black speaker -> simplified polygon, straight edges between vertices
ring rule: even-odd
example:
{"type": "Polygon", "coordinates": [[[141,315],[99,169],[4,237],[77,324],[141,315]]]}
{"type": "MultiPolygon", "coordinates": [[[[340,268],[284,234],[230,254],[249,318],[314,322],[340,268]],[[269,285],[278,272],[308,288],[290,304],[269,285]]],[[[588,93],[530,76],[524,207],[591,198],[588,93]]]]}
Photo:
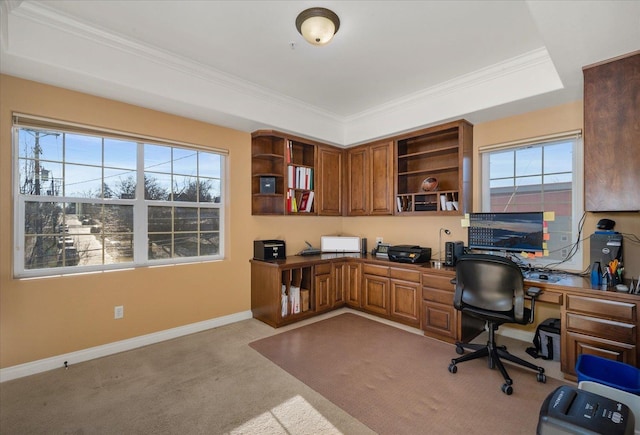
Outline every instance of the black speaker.
{"type": "Polygon", "coordinates": [[[367,253],[367,239],[365,238],[361,238],[361,254],[366,255],[367,253]]]}
{"type": "Polygon", "coordinates": [[[463,255],[464,251],[464,243],[461,241],[456,241],[452,242],[445,242],[445,260],[444,265],[449,267],[455,266],[459,257],[463,255]]]}

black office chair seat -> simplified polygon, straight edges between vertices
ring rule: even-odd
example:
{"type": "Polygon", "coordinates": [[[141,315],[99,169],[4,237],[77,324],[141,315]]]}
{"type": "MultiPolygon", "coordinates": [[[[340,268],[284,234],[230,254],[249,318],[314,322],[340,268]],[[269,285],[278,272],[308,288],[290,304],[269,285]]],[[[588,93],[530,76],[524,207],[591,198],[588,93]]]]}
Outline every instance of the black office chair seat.
{"type": "Polygon", "coordinates": [[[531,309],[524,307],[524,281],[520,268],[510,260],[500,256],[476,254],[461,256],[456,265],[456,278],[452,281],[456,286],[454,297],[454,307],[465,314],[481,319],[486,322],[489,336],[486,345],[456,342],[456,352],[463,356],[451,360],[448,370],[452,373],[457,373],[457,363],[487,357],[490,370],[498,367],[505,381],[501,388],[505,394],[511,395],[513,391],[513,382],[501,360],[506,360],[536,371],[537,382],[546,382],[544,369],[509,353],[505,346],[497,346],[494,333],[500,325],[507,323],[527,324],[533,322],[536,297],[541,289],[531,288],[526,292],[531,299],[531,309]],[[463,355],[465,349],[475,350],[473,353],[463,355]]]}

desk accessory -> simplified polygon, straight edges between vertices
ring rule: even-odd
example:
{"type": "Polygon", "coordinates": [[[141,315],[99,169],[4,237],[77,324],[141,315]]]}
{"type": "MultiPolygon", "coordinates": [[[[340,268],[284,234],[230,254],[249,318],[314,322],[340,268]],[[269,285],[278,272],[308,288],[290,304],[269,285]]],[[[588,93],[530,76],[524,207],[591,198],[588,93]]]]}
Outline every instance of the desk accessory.
{"type": "Polygon", "coordinates": [[[321,253],[321,250],[312,246],[312,244],[307,241],[304,242],[307,246],[307,248],[306,248],[299,253],[299,255],[305,256],[306,255],[316,255],[321,253]]]}
{"type": "Polygon", "coordinates": [[[426,192],[432,192],[437,190],[438,189],[438,185],[439,183],[437,178],[433,177],[429,177],[425,179],[424,179],[421,185],[421,190],[425,191],[426,192]]]}
{"type": "Polygon", "coordinates": [[[389,259],[388,252],[389,254],[389,249],[391,246],[390,244],[382,243],[378,243],[376,247],[372,252],[376,257],[389,259]]]}

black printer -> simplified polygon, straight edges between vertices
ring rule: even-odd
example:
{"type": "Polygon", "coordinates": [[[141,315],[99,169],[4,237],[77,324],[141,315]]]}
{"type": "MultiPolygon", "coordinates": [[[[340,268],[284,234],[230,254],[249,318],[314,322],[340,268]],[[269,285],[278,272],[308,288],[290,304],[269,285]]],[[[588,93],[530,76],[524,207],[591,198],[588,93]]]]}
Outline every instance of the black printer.
{"type": "Polygon", "coordinates": [[[431,248],[427,248],[414,245],[395,245],[388,248],[388,257],[390,261],[405,263],[422,263],[429,262],[431,258],[431,248]]]}
{"type": "Polygon", "coordinates": [[[284,240],[254,240],[254,259],[259,260],[265,261],[282,260],[286,259],[286,246],[284,240]]]}

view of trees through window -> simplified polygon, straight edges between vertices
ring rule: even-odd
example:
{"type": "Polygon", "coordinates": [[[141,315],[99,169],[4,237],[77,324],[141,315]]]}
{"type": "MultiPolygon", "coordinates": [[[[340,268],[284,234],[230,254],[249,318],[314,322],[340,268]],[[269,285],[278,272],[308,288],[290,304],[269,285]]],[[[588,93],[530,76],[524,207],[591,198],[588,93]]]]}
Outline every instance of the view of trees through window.
{"type": "Polygon", "coordinates": [[[18,244],[22,251],[23,264],[19,271],[77,266],[85,266],[92,269],[121,263],[126,266],[160,260],[220,255],[222,173],[224,156],[218,153],[93,135],[22,127],[16,129],[18,183],[16,192],[20,238],[18,244]]]}

